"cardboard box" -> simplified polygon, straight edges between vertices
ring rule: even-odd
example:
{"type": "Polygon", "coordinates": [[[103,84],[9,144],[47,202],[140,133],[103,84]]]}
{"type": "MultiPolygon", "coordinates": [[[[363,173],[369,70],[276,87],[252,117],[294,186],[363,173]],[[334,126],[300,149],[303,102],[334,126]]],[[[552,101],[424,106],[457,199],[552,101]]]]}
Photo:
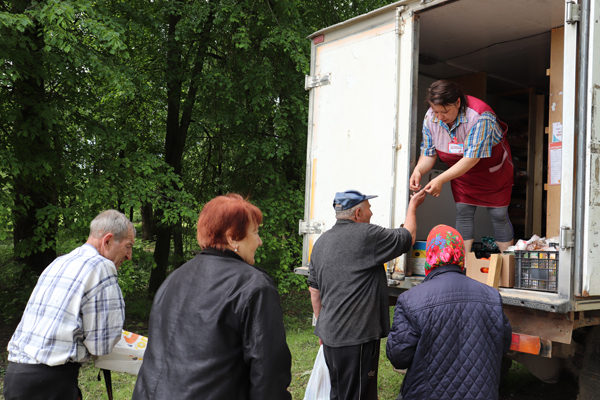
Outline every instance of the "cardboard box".
{"type": "Polygon", "coordinates": [[[148,342],[148,338],[137,334],[126,331],[122,331],[122,336],[113,349],[111,353],[101,356],[92,356],[93,361],[96,368],[109,370],[137,375],[142,364],[144,355],[148,342]]]}
{"type": "MultiPolygon", "coordinates": [[[[489,259],[477,259],[475,253],[471,252],[467,254],[466,264],[467,276],[480,282],[487,283],[488,275],[487,273],[490,263],[489,259]]],[[[513,254],[508,254],[504,255],[501,255],[502,263],[501,273],[499,287],[513,288],[515,284],[515,259],[513,254]]]]}
{"type": "Polygon", "coordinates": [[[413,276],[425,276],[425,271],[426,249],[426,241],[416,241],[411,250],[411,271],[413,276]]]}

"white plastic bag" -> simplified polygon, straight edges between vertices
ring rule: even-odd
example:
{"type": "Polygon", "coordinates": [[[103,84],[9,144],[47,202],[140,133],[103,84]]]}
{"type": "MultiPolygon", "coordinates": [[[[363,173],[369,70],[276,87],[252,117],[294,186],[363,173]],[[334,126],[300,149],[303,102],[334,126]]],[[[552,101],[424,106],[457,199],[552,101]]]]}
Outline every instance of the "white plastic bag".
{"type": "Polygon", "coordinates": [[[331,387],[329,373],[323,351],[323,346],[321,345],[318,352],[305,392],[304,400],[329,400],[331,387]]]}
{"type": "Polygon", "coordinates": [[[148,338],[128,331],[123,331],[120,339],[115,346],[110,354],[102,356],[92,356],[96,368],[127,373],[137,375],[142,363],[145,350],[147,346],[148,338]]]}

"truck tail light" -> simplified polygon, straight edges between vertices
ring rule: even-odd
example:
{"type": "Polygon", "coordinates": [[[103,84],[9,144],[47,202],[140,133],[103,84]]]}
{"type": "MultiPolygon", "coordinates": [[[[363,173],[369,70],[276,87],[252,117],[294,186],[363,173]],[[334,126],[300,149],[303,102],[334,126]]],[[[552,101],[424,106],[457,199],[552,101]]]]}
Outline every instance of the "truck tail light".
{"type": "Polygon", "coordinates": [[[519,351],[519,352],[532,354],[539,355],[541,346],[540,338],[536,336],[532,336],[523,334],[513,333],[511,343],[510,350],[519,351]]]}

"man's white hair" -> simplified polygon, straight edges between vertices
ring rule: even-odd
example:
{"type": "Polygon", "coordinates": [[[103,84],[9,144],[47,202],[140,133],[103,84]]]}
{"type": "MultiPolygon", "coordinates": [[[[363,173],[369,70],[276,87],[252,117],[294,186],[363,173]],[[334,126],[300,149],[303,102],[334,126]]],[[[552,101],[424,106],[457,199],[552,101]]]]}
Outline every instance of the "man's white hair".
{"type": "Polygon", "coordinates": [[[336,211],[336,219],[351,219],[353,218],[355,214],[355,210],[364,206],[367,202],[363,201],[358,204],[348,209],[340,211],[336,211]]]}
{"type": "Polygon", "coordinates": [[[135,238],[136,231],[132,222],[122,213],[116,210],[107,210],[98,215],[90,224],[90,237],[99,238],[108,233],[112,233],[116,242],[120,242],[126,239],[131,229],[135,238]]]}

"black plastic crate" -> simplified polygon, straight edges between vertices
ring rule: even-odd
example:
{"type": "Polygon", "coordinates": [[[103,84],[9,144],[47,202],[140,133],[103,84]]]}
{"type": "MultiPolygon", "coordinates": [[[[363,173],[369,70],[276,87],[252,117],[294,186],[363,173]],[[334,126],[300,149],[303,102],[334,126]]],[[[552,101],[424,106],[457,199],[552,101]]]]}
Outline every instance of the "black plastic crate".
{"type": "Polygon", "coordinates": [[[556,293],[558,286],[558,267],[559,253],[556,251],[521,251],[517,250],[515,252],[515,288],[540,291],[552,292],[556,293]]]}
{"type": "Polygon", "coordinates": [[[498,249],[491,250],[488,248],[484,247],[484,244],[480,242],[474,242],[471,247],[471,252],[475,252],[476,258],[480,259],[481,258],[488,258],[493,254],[498,254],[502,252],[498,249]]]}

